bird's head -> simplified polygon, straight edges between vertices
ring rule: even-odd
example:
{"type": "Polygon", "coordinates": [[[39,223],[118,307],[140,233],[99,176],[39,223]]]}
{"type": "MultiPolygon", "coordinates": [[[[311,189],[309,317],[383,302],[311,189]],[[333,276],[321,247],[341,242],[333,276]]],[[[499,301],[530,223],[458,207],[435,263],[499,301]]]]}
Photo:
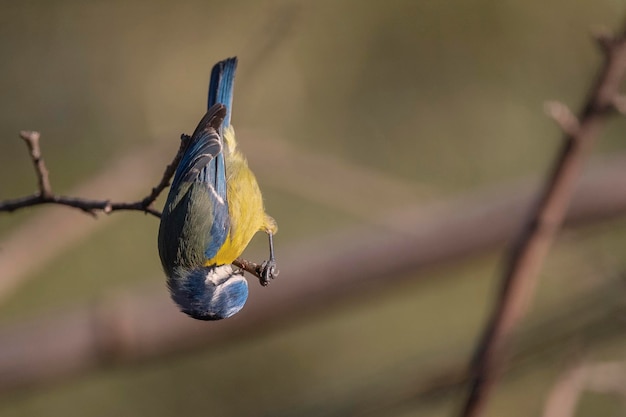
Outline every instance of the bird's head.
{"type": "Polygon", "coordinates": [[[230,317],[242,309],[248,297],[248,286],[242,272],[234,272],[231,265],[222,265],[196,268],[192,270],[176,270],[168,282],[172,298],[178,305],[183,312],[198,320],[218,320],[230,317]]]}

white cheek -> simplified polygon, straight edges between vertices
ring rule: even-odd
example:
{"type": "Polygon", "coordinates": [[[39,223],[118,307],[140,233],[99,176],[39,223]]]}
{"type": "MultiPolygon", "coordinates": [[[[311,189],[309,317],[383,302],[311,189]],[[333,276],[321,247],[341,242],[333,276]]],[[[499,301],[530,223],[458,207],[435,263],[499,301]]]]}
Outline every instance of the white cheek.
{"type": "Polygon", "coordinates": [[[226,279],[233,275],[233,270],[231,265],[223,265],[218,267],[212,268],[207,274],[205,281],[205,283],[209,284],[213,284],[215,287],[221,283],[226,279]]]}

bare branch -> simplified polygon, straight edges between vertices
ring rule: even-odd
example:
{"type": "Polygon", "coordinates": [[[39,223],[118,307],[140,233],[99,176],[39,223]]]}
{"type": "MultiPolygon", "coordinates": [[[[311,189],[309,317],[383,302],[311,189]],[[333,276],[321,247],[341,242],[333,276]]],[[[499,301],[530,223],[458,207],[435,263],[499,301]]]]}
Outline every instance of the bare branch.
{"type": "Polygon", "coordinates": [[[598,47],[605,55],[609,55],[613,47],[615,39],[612,33],[605,27],[601,27],[593,31],[592,35],[597,43],[598,47]]]}
{"type": "MultiPolygon", "coordinates": [[[[164,189],[168,187],[183,154],[190,137],[186,134],[181,135],[181,142],[178,150],[173,160],[166,167],[160,181],[147,196],[140,200],[133,202],[112,202],[108,200],[97,200],[57,195],[52,192],[48,172],[42,156],[39,144],[40,133],[33,131],[21,131],[20,136],[26,143],[29,149],[38,180],[39,186],[39,192],[32,195],[10,200],[0,201],[0,212],[10,212],[28,207],[47,204],[54,204],[78,209],[95,217],[99,211],[108,214],[117,211],[139,211],[161,218],[161,212],[151,206],[164,189]]],[[[262,265],[247,261],[240,258],[234,261],[234,265],[261,279],[262,265]]]]}
{"type": "Polygon", "coordinates": [[[544,109],[547,115],[551,117],[559,126],[564,133],[573,137],[579,134],[580,124],[577,118],[565,104],[557,101],[549,101],[544,104],[544,109]]]}
{"type": "Polygon", "coordinates": [[[591,364],[587,366],[587,378],[586,389],[593,392],[615,394],[623,396],[626,396],[626,362],[617,361],[615,362],[607,362],[591,364]]]}
{"type": "Polygon", "coordinates": [[[27,144],[30,154],[37,176],[40,195],[46,197],[52,196],[51,186],[49,179],[49,174],[44,162],[39,145],[40,133],[35,131],[21,131],[20,136],[27,144]]]}
{"type": "Polygon", "coordinates": [[[0,212],[12,212],[16,210],[39,205],[50,204],[60,205],[78,209],[86,213],[94,216],[100,211],[106,214],[121,210],[132,211],[141,211],[159,218],[162,214],[151,206],[164,189],[168,186],[185,149],[189,136],[182,135],[179,149],[171,163],[167,166],[160,181],[147,196],[140,200],[133,202],[112,202],[108,200],[96,200],[58,195],[54,194],[49,179],[49,175],[42,156],[39,144],[40,132],[28,131],[21,131],[20,136],[27,144],[38,180],[39,192],[32,195],[14,199],[0,201],[0,212]]]}
{"type": "Polygon", "coordinates": [[[572,417],[575,415],[578,402],[583,392],[586,375],[586,366],[577,363],[576,365],[569,368],[560,376],[552,388],[544,406],[543,417],[572,417]]]}
{"type": "Polygon", "coordinates": [[[604,64],[589,93],[587,101],[578,118],[579,126],[573,130],[573,120],[563,106],[559,106],[559,116],[555,118],[564,129],[563,144],[542,190],[537,205],[531,211],[523,229],[510,248],[505,260],[500,292],[481,339],[475,351],[470,368],[469,392],[459,415],[466,417],[475,417],[483,414],[487,399],[503,368],[505,360],[504,356],[510,336],[526,312],[535,288],[538,274],[555,236],[563,221],[584,161],[589,153],[619,92],[619,87],[626,70],[626,39],[622,35],[610,39],[605,36],[598,38],[605,54],[604,64]]]}
{"type": "MultiPolygon", "coordinates": [[[[262,277],[263,268],[264,264],[259,264],[246,260],[242,258],[236,258],[232,264],[241,269],[257,277],[260,281],[262,286],[267,286],[268,282],[262,277]]],[[[278,276],[277,270],[274,274],[274,276],[278,276]]]]}
{"type": "MultiPolygon", "coordinates": [[[[171,163],[166,168],[158,185],[152,188],[151,193],[142,200],[142,204],[146,207],[150,206],[158,197],[163,190],[170,185],[170,181],[176,170],[184,152],[187,143],[190,139],[190,136],[183,134],[181,136],[181,142],[177,153],[171,163]]],[[[160,212],[158,216],[160,218],[160,212]]]]}
{"type": "Polygon", "coordinates": [[[566,371],[558,380],[552,389],[544,408],[543,417],[571,417],[576,414],[578,402],[584,391],[589,391],[608,394],[626,395],[626,362],[599,362],[601,363],[577,364],[566,371]]]}
{"type": "MultiPolygon", "coordinates": [[[[283,270],[298,274],[298,279],[285,281],[271,293],[260,291],[250,298],[244,310],[227,322],[217,323],[208,332],[206,326],[181,314],[159,285],[140,286],[129,292],[114,293],[95,304],[91,302],[60,312],[37,316],[12,323],[0,323],[0,396],[11,396],[18,389],[49,384],[102,367],[127,363],[144,363],[177,353],[184,354],[191,349],[214,347],[227,341],[239,340],[280,328],[291,327],[314,314],[324,313],[329,307],[366,294],[377,294],[391,285],[410,280],[432,280],[429,274],[405,274],[412,269],[445,264],[462,253],[443,245],[444,257],[421,252],[413,259],[405,235],[362,227],[344,234],[339,241],[335,235],[291,247],[283,260],[283,270]],[[392,245],[379,246],[381,232],[383,241],[392,245]]],[[[626,311],[623,281],[605,276],[602,284],[561,304],[520,332],[509,369],[518,370],[539,358],[555,360],[575,343],[581,343],[588,349],[617,340],[623,333],[623,324],[614,318],[626,311]],[[574,326],[563,326],[564,321],[578,324],[574,326]]],[[[349,400],[351,416],[395,415],[390,408],[424,403],[443,394],[456,394],[466,379],[466,369],[458,360],[458,348],[442,345],[441,358],[451,359],[430,370],[422,368],[415,378],[398,378],[398,368],[380,376],[390,384],[355,391],[356,396],[349,400]]],[[[418,225],[407,223],[407,228],[422,230],[422,237],[412,240],[423,242],[423,247],[432,246],[433,237],[442,233],[433,231],[432,223],[425,220],[418,225]]],[[[449,246],[470,244],[456,236],[444,215],[432,213],[437,224],[442,224],[449,246]]],[[[454,209],[477,229],[475,239],[482,239],[484,228],[467,213],[464,205],[455,205],[454,209]]],[[[328,400],[320,396],[314,404],[316,413],[288,413],[284,415],[320,415],[328,406],[328,400]]],[[[508,215],[506,208],[497,208],[503,218],[508,215]]],[[[493,197],[491,206],[500,201],[493,197]]]]}
{"type": "Polygon", "coordinates": [[[256,274],[257,270],[259,267],[259,265],[255,263],[247,261],[246,260],[241,258],[237,258],[232,264],[239,268],[252,274],[256,274]]]}
{"type": "Polygon", "coordinates": [[[614,97],[613,104],[614,108],[622,115],[626,115],[626,96],[622,94],[619,94],[614,97]]]}

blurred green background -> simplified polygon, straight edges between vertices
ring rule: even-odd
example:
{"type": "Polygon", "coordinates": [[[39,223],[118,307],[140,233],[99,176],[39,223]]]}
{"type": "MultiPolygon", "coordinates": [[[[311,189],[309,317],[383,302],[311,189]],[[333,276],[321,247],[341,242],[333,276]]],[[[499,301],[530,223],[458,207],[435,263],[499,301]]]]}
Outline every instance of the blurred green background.
{"type": "MultiPolygon", "coordinates": [[[[352,227],[369,227],[373,219],[412,202],[432,202],[518,178],[543,175],[558,146],[560,131],[543,113],[543,102],[556,98],[577,109],[602,59],[589,35],[597,27],[617,28],[626,14],[623,1],[570,2],[389,0],[384,2],[348,0],[334,1],[40,1],[1,3],[0,9],[0,200],[31,193],[36,185],[29,158],[16,132],[25,129],[41,130],[43,150],[55,191],[69,193],[79,187],[93,197],[133,199],[147,192],[176,150],[181,132],[191,133],[204,111],[209,70],[216,61],[236,54],[239,58],[233,122],[242,148],[259,177],[268,210],[279,222],[278,249],[352,227]],[[276,174],[285,180],[264,180],[268,156],[253,142],[257,135],[287,144],[301,154],[325,158],[397,183],[411,191],[405,201],[380,201],[373,192],[371,209],[353,198],[349,188],[332,200],[289,183],[290,171],[276,174]],[[141,171],[123,181],[138,183],[138,192],[102,195],[91,180],[112,170],[126,155],[135,155],[157,174],[141,171]]],[[[379,394],[409,386],[425,372],[467,359],[493,296],[501,249],[474,259],[427,271],[428,280],[404,282],[309,316],[293,324],[196,351],[130,366],[111,367],[45,387],[14,392],[0,397],[0,416],[35,416],[202,415],[211,416],[338,415],[449,416],[461,397],[459,392],[432,396],[426,400],[370,405],[379,394]]],[[[128,288],[154,287],[166,292],[156,249],[157,220],[137,213],[121,213],[94,221],[76,211],[77,228],[87,224],[93,229],[45,260],[33,252],[22,284],[0,304],[1,324],[48,314],[128,288]]],[[[565,232],[542,272],[541,283],[528,326],[543,323],[602,286],[615,285],[614,276],[625,268],[626,218],[565,232]]],[[[554,381],[577,346],[567,341],[516,366],[496,392],[488,413],[492,416],[538,416],[554,381]]],[[[591,360],[623,360],[626,340],[607,317],[611,337],[578,335],[591,360]]],[[[577,416],[617,415],[624,402],[617,395],[584,395],[577,416]]],[[[8,239],[51,208],[38,208],[0,216],[0,239],[8,239]]],[[[595,149],[596,155],[624,152],[626,121],[614,118],[595,149]]],[[[323,170],[312,177],[321,188],[338,189],[323,170]]],[[[259,260],[266,241],[258,236],[247,254],[259,260]]],[[[613,305],[603,297],[589,308],[597,316],[613,305]]],[[[562,326],[579,324],[582,313],[574,310],[562,326]]],[[[56,245],[52,230],[41,227],[33,239],[47,236],[56,245]]]]}

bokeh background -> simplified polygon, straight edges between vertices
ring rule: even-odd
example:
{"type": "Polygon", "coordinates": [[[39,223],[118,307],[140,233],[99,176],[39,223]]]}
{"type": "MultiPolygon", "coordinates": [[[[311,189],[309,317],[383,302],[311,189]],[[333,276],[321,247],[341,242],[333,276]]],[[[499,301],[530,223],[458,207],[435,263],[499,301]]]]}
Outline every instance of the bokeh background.
{"type": "MultiPolygon", "coordinates": [[[[328,240],[345,230],[381,230],[398,209],[433,205],[494,188],[508,189],[519,180],[542,178],[559,145],[560,131],[542,110],[545,100],[558,99],[578,109],[602,59],[589,35],[594,28],[618,28],[626,12],[623,1],[570,2],[389,0],[384,2],[348,0],[334,1],[32,1],[0,3],[0,200],[29,194],[36,186],[29,157],[17,134],[22,129],[41,130],[43,150],[55,192],[130,201],[145,195],[176,151],[181,132],[191,133],[204,111],[210,67],[220,59],[239,56],[233,121],[241,145],[264,191],[267,210],[278,220],[277,253],[328,240]]],[[[462,397],[462,389],[442,376],[468,359],[494,295],[504,244],[473,255],[407,273],[405,278],[362,288],[357,284],[349,296],[332,302],[309,300],[306,313],[294,306],[292,320],[257,322],[255,330],[159,355],[109,362],[69,375],[0,391],[0,416],[117,416],[121,415],[286,416],[450,416],[462,397]]],[[[99,305],[111,297],[168,296],[156,249],[157,219],[137,213],[118,213],[93,219],[70,209],[42,207],[0,215],[0,252],[19,241],[22,252],[0,258],[0,329],[19,328],[82,306],[99,305]]],[[[622,275],[626,265],[626,217],[617,217],[564,231],[545,265],[534,306],[521,331],[524,346],[490,402],[489,416],[539,416],[556,381],[573,362],[601,363],[626,360],[622,275]]],[[[626,413],[624,393],[587,389],[580,399],[576,416],[614,416],[626,413]]],[[[626,151],[626,120],[612,118],[593,153],[596,160],[626,151]]],[[[289,269],[266,290],[250,280],[254,293],[267,297],[285,281],[298,282],[298,269],[289,269]]],[[[252,260],[263,259],[267,241],[259,235],[245,254],[252,260]]],[[[43,338],[28,348],[45,352],[50,341],[43,338]]],[[[199,323],[210,334],[214,323],[199,323]]]]}

